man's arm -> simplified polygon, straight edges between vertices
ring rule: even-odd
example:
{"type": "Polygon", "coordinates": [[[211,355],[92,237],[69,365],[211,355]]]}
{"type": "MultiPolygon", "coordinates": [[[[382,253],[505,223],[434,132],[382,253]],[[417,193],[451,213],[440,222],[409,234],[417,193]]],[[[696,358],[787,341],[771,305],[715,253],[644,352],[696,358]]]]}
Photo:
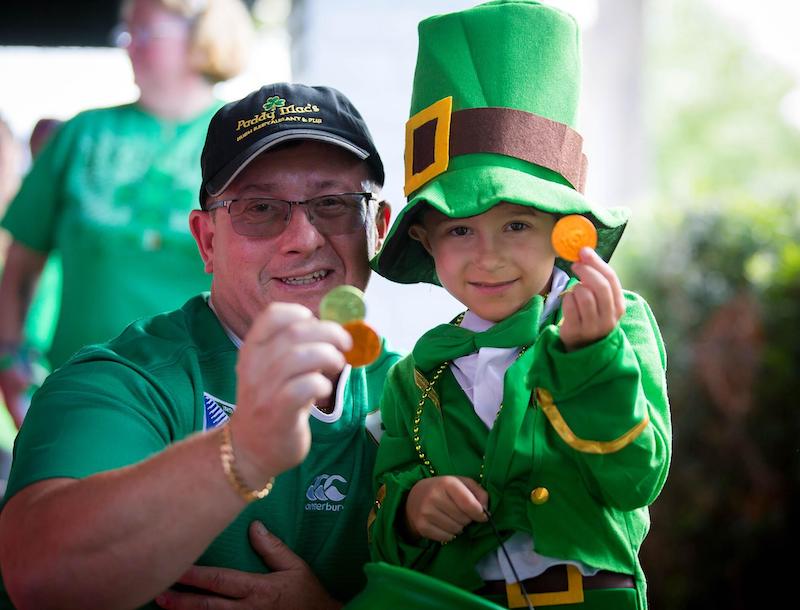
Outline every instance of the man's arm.
{"type": "MultiPolygon", "coordinates": [[[[46,259],[46,255],[31,249],[13,240],[9,247],[0,285],[0,355],[4,354],[12,358],[19,349],[23,341],[22,330],[34,291],[46,259]]],[[[0,392],[11,415],[18,427],[22,424],[23,410],[19,398],[30,383],[29,374],[18,366],[9,365],[0,367],[0,392]]]]}
{"type": "Polygon", "coordinates": [[[176,580],[201,553],[212,539],[232,520],[245,504],[229,485],[220,467],[218,431],[198,435],[176,444],[153,458],[137,465],[80,479],[49,479],[31,485],[14,496],[0,514],[0,560],[6,587],[17,608],[130,608],[142,605],[176,580]]]}
{"type": "MultiPolygon", "coordinates": [[[[138,464],[80,479],[52,479],[33,484],[13,496],[0,514],[0,563],[6,587],[16,607],[41,609],[70,607],[111,609],[135,607],[146,603],[178,579],[246,504],[224,475],[220,460],[220,430],[195,435],[138,464]]],[[[312,403],[328,395],[333,387],[328,378],[336,375],[345,364],[341,351],[349,348],[349,336],[339,325],[317,321],[305,307],[283,304],[270,306],[255,322],[241,350],[238,365],[237,409],[230,422],[237,470],[244,481],[255,489],[263,486],[267,480],[302,461],[309,448],[308,412],[312,403]]]]}

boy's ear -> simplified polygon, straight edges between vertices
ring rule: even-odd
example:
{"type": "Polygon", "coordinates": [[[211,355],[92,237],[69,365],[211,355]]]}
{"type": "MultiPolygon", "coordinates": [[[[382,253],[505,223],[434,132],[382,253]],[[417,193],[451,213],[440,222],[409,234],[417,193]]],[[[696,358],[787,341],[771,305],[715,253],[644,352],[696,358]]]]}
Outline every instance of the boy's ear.
{"type": "Polygon", "coordinates": [[[409,227],[408,232],[409,236],[413,239],[419,241],[428,254],[432,255],[432,251],[427,231],[421,224],[413,224],[409,227]]]}

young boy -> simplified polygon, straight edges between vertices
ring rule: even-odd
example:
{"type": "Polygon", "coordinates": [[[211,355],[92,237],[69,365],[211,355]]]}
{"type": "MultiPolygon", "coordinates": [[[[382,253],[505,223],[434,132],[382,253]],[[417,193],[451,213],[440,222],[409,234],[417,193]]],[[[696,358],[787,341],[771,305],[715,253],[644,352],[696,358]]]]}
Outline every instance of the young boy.
{"type": "Polygon", "coordinates": [[[622,289],[615,271],[607,264],[627,222],[627,211],[593,206],[582,195],[586,164],[574,126],[580,79],[578,29],[571,16],[537,2],[497,0],[457,13],[428,18],[419,26],[419,49],[406,142],[406,208],[401,212],[373,266],[383,276],[402,283],[425,282],[442,285],[468,308],[465,314],[424,334],[411,354],[391,370],[381,406],[384,429],[376,465],[377,498],[369,526],[374,560],[414,568],[477,593],[507,607],[646,608],[645,579],[636,555],[649,526],[648,508],[664,485],[670,458],[670,424],[664,374],[665,350],[650,308],[640,296],[622,289]],[[597,251],[583,247],[575,264],[557,257],[550,243],[555,220],[566,214],[585,215],[598,232],[597,251]]]}

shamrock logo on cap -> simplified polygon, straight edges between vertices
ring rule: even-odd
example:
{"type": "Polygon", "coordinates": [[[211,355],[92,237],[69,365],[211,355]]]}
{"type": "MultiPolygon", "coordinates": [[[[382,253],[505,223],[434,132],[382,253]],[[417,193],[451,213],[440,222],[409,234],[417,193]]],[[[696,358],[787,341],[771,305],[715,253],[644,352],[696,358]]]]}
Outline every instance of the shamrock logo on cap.
{"type": "Polygon", "coordinates": [[[278,96],[270,96],[263,105],[264,111],[269,111],[276,107],[280,107],[285,105],[285,99],[281,98],[278,96]]]}

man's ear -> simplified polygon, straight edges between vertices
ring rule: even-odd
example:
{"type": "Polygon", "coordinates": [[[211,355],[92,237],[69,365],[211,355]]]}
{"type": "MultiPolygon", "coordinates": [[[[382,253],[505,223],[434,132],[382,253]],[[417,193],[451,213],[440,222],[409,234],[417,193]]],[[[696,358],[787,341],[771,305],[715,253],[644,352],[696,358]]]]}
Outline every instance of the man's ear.
{"type": "Polygon", "coordinates": [[[203,210],[193,210],[190,214],[189,220],[190,230],[197,244],[199,251],[204,263],[204,269],[206,273],[213,273],[213,257],[214,251],[215,221],[211,213],[203,210]]]}
{"type": "Polygon", "coordinates": [[[379,250],[387,234],[390,223],[391,213],[391,206],[389,202],[385,200],[381,200],[378,205],[375,222],[376,226],[376,242],[375,247],[376,251],[379,250]]]}
{"type": "Polygon", "coordinates": [[[432,251],[430,242],[427,231],[421,224],[415,223],[408,228],[408,235],[413,239],[420,242],[424,249],[432,256],[432,251]]]}

